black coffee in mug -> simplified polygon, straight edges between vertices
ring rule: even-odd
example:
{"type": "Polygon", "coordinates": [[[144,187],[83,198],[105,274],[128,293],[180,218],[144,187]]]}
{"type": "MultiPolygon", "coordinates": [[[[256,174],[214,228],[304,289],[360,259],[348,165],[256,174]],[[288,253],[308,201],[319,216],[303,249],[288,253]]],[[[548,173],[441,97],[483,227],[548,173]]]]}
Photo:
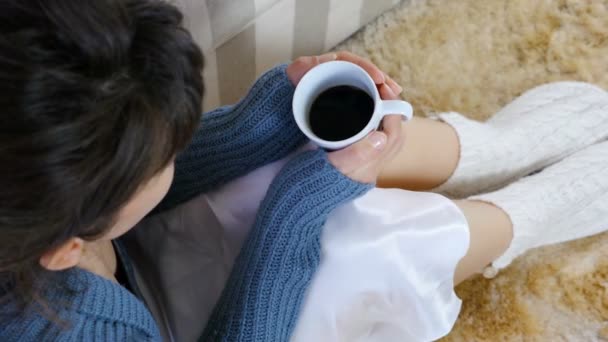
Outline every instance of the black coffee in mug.
{"type": "Polygon", "coordinates": [[[375,104],[373,98],[365,91],[356,87],[346,85],[333,87],[326,90],[319,95],[312,104],[309,115],[309,122],[312,132],[318,137],[327,141],[341,141],[353,137],[365,128],[373,116],[375,104]]]}

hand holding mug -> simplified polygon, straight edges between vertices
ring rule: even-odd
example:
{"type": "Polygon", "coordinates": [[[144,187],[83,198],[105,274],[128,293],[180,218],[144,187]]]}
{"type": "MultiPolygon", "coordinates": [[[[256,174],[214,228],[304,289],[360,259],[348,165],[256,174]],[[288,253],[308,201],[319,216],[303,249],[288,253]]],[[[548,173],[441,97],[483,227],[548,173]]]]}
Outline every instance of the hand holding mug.
{"type": "Polygon", "coordinates": [[[391,78],[383,72],[374,64],[370,61],[347,51],[334,52],[318,56],[307,56],[298,58],[287,67],[287,74],[292,83],[297,86],[304,75],[313,68],[323,63],[334,61],[344,61],[353,63],[364,69],[370,76],[378,87],[378,90],[383,92],[392,98],[396,98],[402,93],[403,89],[391,78]]]}
{"type": "Polygon", "coordinates": [[[294,99],[294,116],[300,128],[309,138],[320,146],[330,149],[342,149],[328,154],[329,160],[336,168],[349,177],[360,182],[371,183],[375,182],[385,163],[391,159],[401,148],[404,140],[402,126],[402,119],[411,119],[412,109],[408,102],[397,101],[402,88],[370,62],[362,58],[346,52],[312,57],[303,57],[297,60],[288,67],[288,76],[294,84],[298,85],[294,99]],[[324,130],[338,129],[344,135],[344,126],[352,126],[360,106],[369,107],[367,115],[360,127],[338,139],[320,137],[311,125],[316,121],[322,124],[324,119],[330,120],[333,113],[332,104],[337,111],[344,110],[343,117],[332,123],[326,124],[324,130]],[[329,94],[329,110],[323,113],[311,113],[318,102],[323,98],[324,94],[329,94]],[[346,87],[354,89],[357,93],[348,94],[348,89],[341,90],[347,93],[345,97],[340,97],[340,93],[334,90],[346,87]],[[358,102],[346,105],[347,100],[358,102]],[[376,131],[381,125],[383,131],[376,131]],[[361,94],[365,97],[361,103],[361,94]],[[401,115],[389,115],[397,112],[401,115]]]}

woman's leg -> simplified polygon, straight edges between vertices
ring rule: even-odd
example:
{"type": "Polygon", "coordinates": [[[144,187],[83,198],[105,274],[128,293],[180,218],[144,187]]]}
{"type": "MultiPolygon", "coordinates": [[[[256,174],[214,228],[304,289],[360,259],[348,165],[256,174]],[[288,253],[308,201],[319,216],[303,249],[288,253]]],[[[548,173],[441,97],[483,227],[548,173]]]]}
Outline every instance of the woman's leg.
{"type": "Polygon", "coordinates": [[[456,284],[492,263],[491,271],[506,267],[517,257],[534,248],[581,238],[608,231],[608,150],[608,140],[588,147],[537,173],[523,178],[498,191],[471,197],[466,201],[456,202],[464,214],[469,224],[470,236],[470,245],[467,255],[460,261],[455,276],[456,284]]]}
{"type": "MultiPolygon", "coordinates": [[[[441,121],[421,118],[415,118],[404,126],[406,137],[406,144],[397,157],[384,169],[379,181],[380,187],[402,188],[412,190],[425,190],[434,188],[446,182],[457,166],[459,157],[459,143],[457,134],[451,126],[441,121]]],[[[470,242],[468,252],[459,263],[456,270],[454,281],[457,284],[478,273],[506,251],[512,239],[512,226],[508,215],[498,207],[484,202],[474,201],[456,201],[457,206],[461,209],[468,221],[470,233],[470,242]]]]}
{"type": "Polygon", "coordinates": [[[460,261],[455,272],[454,283],[456,285],[473,275],[480,273],[496,259],[506,251],[510,244],[513,236],[512,225],[509,216],[502,210],[494,205],[478,201],[456,201],[456,203],[464,214],[469,225],[470,237],[470,241],[469,248],[466,254],[460,261]]]}
{"type": "Polygon", "coordinates": [[[403,125],[406,139],[405,144],[400,152],[385,168],[379,177],[378,186],[385,188],[399,188],[418,191],[432,189],[446,182],[457,166],[459,158],[459,143],[457,134],[451,126],[441,121],[415,117],[409,122],[403,125]]]}
{"type": "Polygon", "coordinates": [[[460,198],[465,198],[473,194],[501,187],[517,179],[554,163],[586,147],[608,138],[608,92],[589,84],[570,82],[562,82],[544,85],[530,90],[509,104],[484,123],[471,120],[457,113],[444,113],[439,115],[442,121],[416,118],[405,124],[406,142],[400,153],[384,170],[379,179],[380,187],[394,187],[415,190],[432,190],[460,198]]]}

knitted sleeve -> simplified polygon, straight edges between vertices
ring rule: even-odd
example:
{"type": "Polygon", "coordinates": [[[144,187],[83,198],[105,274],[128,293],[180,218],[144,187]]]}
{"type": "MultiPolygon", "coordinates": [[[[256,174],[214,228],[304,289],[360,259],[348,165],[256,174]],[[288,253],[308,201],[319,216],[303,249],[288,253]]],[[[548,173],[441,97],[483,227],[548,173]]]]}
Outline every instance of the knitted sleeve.
{"type": "Polygon", "coordinates": [[[294,87],[286,73],[287,65],[281,65],[270,70],[257,80],[246,97],[241,100],[238,104],[219,108],[213,111],[203,114],[199,127],[192,142],[186,150],[177,157],[174,182],[168,194],[159,207],[160,210],[167,209],[186,201],[201,193],[208,191],[268,163],[282,158],[303,144],[306,140],[304,135],[299,131],[292,114],[292,102],[294,87]]]}
{"type": "Polygon", "coordinates": [[[344,176],[329,163],[324,151],[311,151],[298,156],[287,165],[276,178],[260,208],[255,224],[238,257],[227,284],[200,341],[287,341],[292,333],[305,294],[320,261],[320,237],[323,226],[330,211],[345,202],[353,199],[367,191],[371,186],[353,181],[344,176]]]}
{"type": "Polygon", "coordinates": [[[79,268],[75,267],[64,271],[53,273],[54,278],[41,284],[40,289],[44,304],[33,301],[22,307],[14,295],[8,295],[5,301],[0,301],[0,341],[38,342],[43,341],[63,342],[84,341],[148,341],[161,342],[162,338],[154,319],[141,301],[123,287],[109,280],[79,268]]]}

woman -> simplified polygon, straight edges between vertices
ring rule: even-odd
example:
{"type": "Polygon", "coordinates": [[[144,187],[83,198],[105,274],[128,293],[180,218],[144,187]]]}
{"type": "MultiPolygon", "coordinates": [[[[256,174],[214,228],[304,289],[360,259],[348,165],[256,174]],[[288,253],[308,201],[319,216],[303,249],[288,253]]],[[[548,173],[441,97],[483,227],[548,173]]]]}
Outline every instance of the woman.
{"type": "MultiPolygon", "coordinates": [[[[292,89],[309,69],[320,62],[342,59],[360,64],[371,74],[384,98],[397,98],[400,88],[371,64],[347,53],[300,59],[288,66],[279,66],[261,77],[241,103],[206,113],[198,123],[202,91],[202,54],[181,26],[181,15],[174,7],[161,1],[143,0],[86,2],[68,1],[5,1],[0,12],[0,101],[2,108],[0,124],[0,340],[160,340],[159,317],[152,317],[138,295],[138,284],[120,238],[161,201],[157,211],[167,210],[269,162],[282,158],[305,142],[290,116],[292,89]]],[[[583,221],[575,215],[560,221],[565,211],[584,194],[585,208],[593,209],[595,223],[607,219],[600,198],[606,191],[599,161],[605,161],[606,95],[592,86],[571,84],[557,97],[541,94],[536,109],[557,104],[558,111],[536,110],[525,114],[544,125],[537,128],[519,116],[517,101],[493,122],[478,125],[455,114],[441,116],[445,122],[416,119],[402,128],[398,117],[386,118],[383,130],[348,148],[337,152],[310,151],[298,155],[285,166],[273,182],[259,210],[256,220],[202,339],[216,341],[287,340],[295,329],[299,310],[320,260],[320,231],[332,210],[364,194],[378,178],[410,188],[430,188],[443,182],[446,190],[467,191],[472,178],[485,189],[499,186],[580,150],[560,163],[497,192],[457,203],[470,225],[470,249],[455,271],[458,282],[507,252],[494,264],[500,268],[528,247],[584,236],[602,230],[574,230],[569,226],[583,221]],[[563,173],[583,164],[586,174],[574,185],[584,190],[574,194],[563,173]],[[534,149],[522,158],[511,149],[523,136],[528,144],[551,147],[534,149]],[[555,195],[559,203],[537,208],[538,219],[530,219],[530,203],[555,195]],[[558,234],[538,230],[540,224],[556,217],[558,234]],[[580,129],[589,129],[584,139],[577,136],[580,129]],[[481,148],[479,142],[501,141],[481,148]],[[575,136],[567,145],[561,140],[575,136]]]]}

